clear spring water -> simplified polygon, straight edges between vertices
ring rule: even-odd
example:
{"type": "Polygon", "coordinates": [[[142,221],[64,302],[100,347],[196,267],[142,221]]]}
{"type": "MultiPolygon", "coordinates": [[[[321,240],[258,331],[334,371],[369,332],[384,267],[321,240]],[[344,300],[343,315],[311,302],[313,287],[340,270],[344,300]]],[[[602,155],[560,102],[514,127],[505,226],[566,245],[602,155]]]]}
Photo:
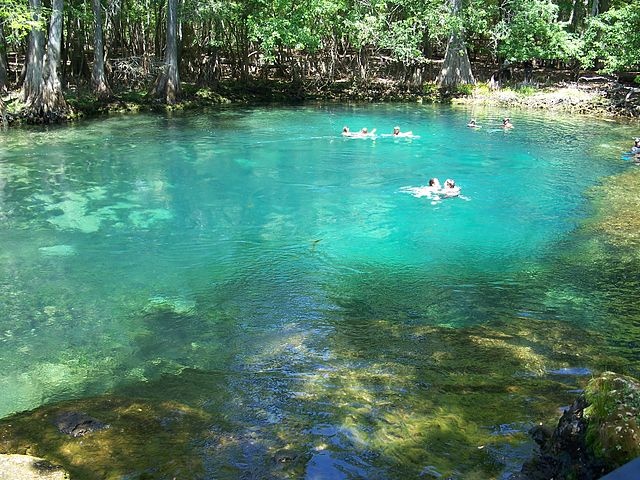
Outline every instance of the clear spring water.
{"type": "Polygon", "coordinates": [[[584,192],[629,167],[619,156],[631,133],[628,127],[609,122],[519,113],[511,116],[516,128],[506,132],[498,128],[502,111],[389,105],[227,109],[206,114],[114,117],[68,127],[4,132],[0,143],[0,416],[61,400],[113,393],[177,400],[213,412],[225,421],[221,431],[235,438],[234,448],[205,450],[205,467],[221,476],[255,478],[287,476],[267,459],[279,448],[293,448],[297,456],[295,475],[306,478],[391,478],[445,474],[469,478],[499,477],[515,467],[527,427],[552,418],[589,373],[614,365],[637,374],[638,313],[632,302],[640,276],[634,271],[618,283],[620,268],[594,273],[580,247],[590,241],[580,233],[580,223],[591,213],[584,192]],[[465,197],[433,202],[401,192],[401,187],[425,185],[431,176],[455,179],[465,197]],[[339,134],[344,125],[390,133],[396,123],[420,138],[345,139],[339,134]],[[484,128],[472,131],[465,126],[472,113],[484,128]]]}

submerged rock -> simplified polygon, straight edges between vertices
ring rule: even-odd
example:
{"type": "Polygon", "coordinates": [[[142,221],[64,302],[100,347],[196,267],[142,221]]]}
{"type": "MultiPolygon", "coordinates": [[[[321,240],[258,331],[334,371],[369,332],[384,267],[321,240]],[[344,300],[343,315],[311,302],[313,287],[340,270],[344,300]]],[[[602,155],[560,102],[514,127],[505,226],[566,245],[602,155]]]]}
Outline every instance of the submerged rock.
{"type": "Polygon", "coordinates": [[[553,432],[543,426],[535,427],[530,433],[540,448],[538,454],[523,465],[521,473],[511,477],[514,480],[526,480],[569,479],[594,480],[632,460],[640,455],[640,430],[637,417],[640,406],[640,383],[633,378],[605,371],[600,377],[592,379],[585,390],[563,414],[556,428],[553,432]]]}
{"type": "Polygon", "coordinates": [[[68,480],[69,476],[60,466],[52,464],[44,459],[27,455],[11,454],[0,454],[0,480],[68,480]]]}
{"type": "Polygon", "coordinates": [[[63,412],[57,416],[54,422],[56,426],[61,433],[67,434],[73,437],[79,437],[92,432],[101,430],[109,427],[110,426],[88,415],[81,412],[63,412]]]}
{"type": "MultiPolygon", "coordinates": [[[[205,478],[202,451],[198,446],[209,434],[211,418],[206,412],[172,401],[155,401],[125,397],[103,396],[43,406],[31,411],[22,412],[0,419],[0,454],[34,455],[63,467],[69,476],[22,476],[4,473],[13,472],[0,463],[0,480],[61,480],[70,478],[85,480],[112,478],[198,479],[205,478]],[[90,412],[92,416],[81,412],[90,412]]],[[[50,463],[40,463],[39,475],[48,470],[43,467],[50,463]]]]}

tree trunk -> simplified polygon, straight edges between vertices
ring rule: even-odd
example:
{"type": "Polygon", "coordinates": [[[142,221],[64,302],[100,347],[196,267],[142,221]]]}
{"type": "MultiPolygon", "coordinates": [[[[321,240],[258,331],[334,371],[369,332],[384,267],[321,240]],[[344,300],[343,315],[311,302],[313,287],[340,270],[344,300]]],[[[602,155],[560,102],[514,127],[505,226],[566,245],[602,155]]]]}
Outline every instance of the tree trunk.
{"type": "Polygon", "coordinates": [[[165,61],[160,73],[155,83],[154,90],[155,96],[168,104],[175,104],[180,94],[180,84],[178,68],[177,27],[177,14],[178,0],[168,0],[166,32],[166,42],[165,61]]]}
{"type": "MultiPolygon", "coordinates": [[[[451,87],[463,84],[474,84],[476,83],[473,75],[464,38],[464,33],[462,29],[458,30],[454,29],[450,37],[447,47],[443,66],[437,80],[438,84],[442,87],[451,87]]],[[[462,0],[452,0],[452,13],[457,16],[461,6],[462,0]]]]}
{"type": "Polygon", "coordinates": [[[7,92],[7,85],[9,82],[9,69],[7,65],[7,45],[4,38],[4,32],[2,29],[2,23],[0,23],[0,93],[7,92]]]}
{"type": "Polygon", "coordinates": [[[64,0],[53,0],[46,57],[46,61],[44,67],[44,84],[41,108],[47,120],[56,119],[63,119],[67,117],[70,111],[63,94],[62,87],[58,74],[58,68],[60,64],[62,39],[62,24],[64,5],[64,0]]]}
{"type": "Polygon", "coordinates": [[[105,77],[104,66],[104,51],[103,34],[101,12],[102,9],[100,0],[92,0],[92,5],[94,17],[94,63],[92,73],[92,89],[98,98],[107,98],[111,96],[111,91],[105,77]]]}
{"type": "Polygon", "coordinates": [[[367,50],[365,46],[361,46],[358,52],[357,60],[359,77],[362,80],[366,80],[367,76],[368,59],[367,50]]]}
{"type": "Polygon", "coordinates": [[[6,53],[6,44],[3,31],[3,26],[0,22],[0,93],[6,92],[7,88],[8,80],[8,71],[6,53]]]}
{"type": "MultiPolygon", "coordinates": [[[[37,27],[39,26],[33,26],[29,34],[29,41],[26,62],[26,72],[22,90],[23,100],[28,107],[42,103],[43,79],[44,37],[44,32],[37,27]]],[[[39,21],[41,12],[41,0],[29,0],[29,6],[33,16],[33,21],[39,21]]]]}

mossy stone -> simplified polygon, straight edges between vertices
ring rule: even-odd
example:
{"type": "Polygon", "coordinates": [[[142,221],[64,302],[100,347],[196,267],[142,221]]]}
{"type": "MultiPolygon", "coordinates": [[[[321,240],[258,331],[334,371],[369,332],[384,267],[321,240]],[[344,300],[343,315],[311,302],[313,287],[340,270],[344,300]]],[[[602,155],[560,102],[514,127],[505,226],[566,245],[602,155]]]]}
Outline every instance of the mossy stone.
{"type": "Polygon", "coordinates": [[[601,376],[590,381],[585,391],[585,396],[589,406],[584,411],[584,415],[588,422],[586,444],[593,452],[596,457],[603,460],[613,468],[624,464],[640,455],[640,426],[638,420],[638,412],[640,408],[640,383],[634,378],[605,371],[601,376]]]}

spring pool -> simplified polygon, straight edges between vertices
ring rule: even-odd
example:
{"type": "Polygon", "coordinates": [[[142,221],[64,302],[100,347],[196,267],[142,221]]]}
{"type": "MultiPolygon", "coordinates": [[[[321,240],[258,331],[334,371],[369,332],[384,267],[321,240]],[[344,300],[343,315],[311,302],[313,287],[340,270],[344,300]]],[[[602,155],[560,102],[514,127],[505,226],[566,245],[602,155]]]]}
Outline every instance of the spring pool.
{"type": "Polygon", "coordinates": [[[203,114],[117,116],[66,127],[4,132],[0,145],[0,417],[60,401],[112,395],[178,402],[207,412],[217,420],[195,433],[193,445],[206,471],[218,478],[409,478],[448,475],[461,478],[499,478],[516,469],[526,451],[528,427],[540,421],[551,422],[591,375],[608,368],[638,375],[639,312],[635,300],[640,278],[639,264],[619,261],[619,247],[609,247],[582,223],[594,215],[590,192],[631,167],[619,157],[632,134],[629,126],[598,120],[512,112],[513,131],[499,129],[502,110],[398,105],[330,106],[231,108],[203,114]],[[402,192],[403,187],[425,185],[430,177],[454,178],[463,196],[435,201],[402,192]],[[343,125],[390,134],[395,124],[413,132],[416,138],[351,139],[340,136],[343,125]],[[484,128],[473,130],[465,126],[472,114],[484,128]],[[288,451],[287,462],[274,461],[280,451],[288,451]]]}

